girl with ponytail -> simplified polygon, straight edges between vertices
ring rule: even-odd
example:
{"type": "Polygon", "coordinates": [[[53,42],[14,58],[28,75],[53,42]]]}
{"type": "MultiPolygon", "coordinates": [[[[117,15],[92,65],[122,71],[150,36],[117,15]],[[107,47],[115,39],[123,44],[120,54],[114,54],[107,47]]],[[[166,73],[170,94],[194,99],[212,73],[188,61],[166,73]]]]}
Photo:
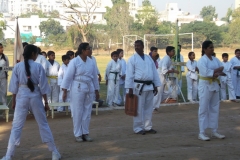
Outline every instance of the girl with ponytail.
{"type": "Polygon", "coordinates": [[[3,71],[1,67],[9,67],[9,61],[7,56],[3,53],[4,49],[2,44],[0,42],[0,103],[1,101],[3,105],[6,105],[7,101],[6,97],[7,93],[7,80],[8,76],[7,71],[3,71]]]}
{"type": "Polygon", "coordinates": [[[55,145],[51,130],[47,122],[46,115],[45,111],[49,109],[49,107],[47,102],[47,98],[46,94],[50,91],[49,87],[45,72],[41,64],[34,62],[38,56],[37,51],[37,46],[31,45],[25,46],[23,55],[24,57],[24,62],[20,62],[15,65],[13,70],[12,75],[9,86],[9,90],[13,95],[12,107],[15,109],[11,132],[8,144],[7,154],[1,160],[9,160],[13,157],[16,146],[20,144],[20,138],[23,127],[29,110],[33,113],[36,120],[38,124],[41,138],[43,143],[47,144],[49,149],[52,153],[52,159],[59,160],[61,157],[55,145]],[[45,102],[45,106],[43,106],[42,97],[45,102]]]}

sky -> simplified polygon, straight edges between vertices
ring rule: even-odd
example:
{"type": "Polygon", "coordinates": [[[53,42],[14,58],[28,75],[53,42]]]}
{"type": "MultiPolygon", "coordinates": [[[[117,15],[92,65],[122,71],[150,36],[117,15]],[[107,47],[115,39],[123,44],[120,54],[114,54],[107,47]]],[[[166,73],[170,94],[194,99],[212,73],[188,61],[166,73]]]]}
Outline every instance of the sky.
{"type": "MultiPolygon", "coordinates": [[[[158,11],[162,11],[164,10],[167,3],[178,3],[178,7],[183,11],[186,12],[190,12],[190,14],[192,14],[199,15],[202,8],[205,6],[211,5],[216,7],[216,13],[218,14],[218,18],[221,18],[225,16],[227,12],[227,9],[231,7],[234,8],[234,4],[235,0],[150,0],[152,4],[152,5],[156,7],[158,11]]],[[[142,0],[138,0],[139,2],[139,6],[143,5],[142,4],[142,0]]]]}

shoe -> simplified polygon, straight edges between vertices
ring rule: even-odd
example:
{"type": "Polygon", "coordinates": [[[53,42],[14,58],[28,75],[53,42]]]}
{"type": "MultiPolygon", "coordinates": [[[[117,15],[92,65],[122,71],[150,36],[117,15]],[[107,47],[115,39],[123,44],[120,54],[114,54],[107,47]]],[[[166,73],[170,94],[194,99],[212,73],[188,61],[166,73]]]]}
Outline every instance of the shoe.
{"type": "Polygon", "coordinates": [[[83,141],[92,142],[93,140],[94,139],[90,138],[88,134],[82,136],[83,141]]]}
{"type": "Polygon", "coordinates": [[[198,135],[198,139],[201,140],[206,141],[210,141],[210,138],[206,135],[202,133],[198,135]]]}
{"type": "Polygon", "coordinates": [[[156,134],[158,132],[156,130],[152,129],[149,130],[145,132],[148,134],[148,133],[151,134],[156,134]]]}
{"type": "Polygon", "coordinates": [[[145,135],[146,134],[144,130],[142,130],[136,133],[137,134],[145,135]]]}
{"type": "Polygon", "coordinates": [[[216,132],[213,132],[212,134],[212,138],[213,137],[221,139],[224,139],[225,137],[225,135],[222,135],[216,132]]]}
{"type": "Polygon", "coordinates": [[[61,158],[61,156],[59,152],[57,151],[58,152],[55,151],[53,152],[52,153],[52,160],[60,160],[61,158]]]}
{"type": "Polygon", "coordinates": [[[83,142],[82,136],[78,136],[80,137],[75,137],[76,142],[83,142]]]}
{"type": "Polygon", "coordinates": [[[5,155],[1,160],[13,160],[11,158],[7,158],[5,155]]]}

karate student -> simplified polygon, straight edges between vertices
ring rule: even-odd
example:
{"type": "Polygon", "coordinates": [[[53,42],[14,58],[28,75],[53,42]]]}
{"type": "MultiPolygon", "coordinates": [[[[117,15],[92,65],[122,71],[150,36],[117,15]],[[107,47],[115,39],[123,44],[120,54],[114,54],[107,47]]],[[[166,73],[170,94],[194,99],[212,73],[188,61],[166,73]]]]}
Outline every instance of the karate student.
{"type": "MultiPolygon", "coordinates": [[[[161,85],[159,88],[159,92],[157,96],[158,98],[158,102],[156,99],[156,102],[154,104],[154,110],[157,110],[160,106],[160,102],[161,104],[162,100],[166,98],[166,96],[164,94],[164,89],[168,88],[167,87],[167,77],[169,73],[174,73],[179,74],[179,71],[175,70],[174,69],[172,65],[172,60],[170,60],[174,57],[175,53],[175,48],[172,46],[167,46],[166,49],[166,54],[160,62],[158,68],[158,74],[160,79],[161,85]]],[[[169,96],[168,94],[167,98],[169,96]]]]}
{"type": "Polygon", "coordinates": [[[158,131],[155,131],[152,127],[152,121],[153,101],[153,97],[157,95],[157,89],[161,84],[158,76],[157,73],[156,67],[153,61],[150,56],[144,54],[144,46],[143,41],[139,40],[137,40],[134,45],[136,53],[132,56],[129,59],[127,63],[125,86],[125,87],[130,95],[131,98],[134,93],[138,97],[138,101],[137,116],[133,117],[133,131],[137,134],[145,135],[147,133],[155,134],[158,131]]]}
{"type": "Polygon", "coordinates": [[[67,54],[70,58],[71,61],[74,57],[74,52],[72,51],[67,51],[66,56],[67,54]]]}
{"type": "Polygon", "coordinates": [[[232,69],[233,69],[231,74],[232,76],[232,82],[235,90],[235,94],[237,99],[240,99],[240,49],[236,49],[235,51],[235,55],[237,55],[230,60],[230,61],[232,65],[232,69]]]}
{"type": "Polygon", "coordinates": [[[34,61],[37,63],[41,64],[43,67],[45,71],[46,74],[47,72],[47,66],[48,64],[46,58],[42,55],[41,54],[40,50],[41,50],[39,47],[38,51],[38,55],[36,60],[34,61]]]}
{"type": "Polygon", "coordinates": [[[227,100],[227,98],[226,91],[228,85],[228,88],[229,100],[233,101],[237,100],[236,99],[234,88],[232,83],[232,79],[231,75],[232,71],[232,66],[231,62],[228,62],[228,57],[229,57],[227,53],[223,53],[222,56],[223,61],[222,63],[224,68],[223,72],[227,75],[226,76],[222,76],[220,79],[221,85],[221,100],[227,100]]]}
{"type": "MultiPolygon", "coordinates": [[[[0,103],[1,101],[3,105],[7,105],[7,88],[8,84],[7,81],[8,75],[7,71],[0,70],[0,103]]],[[[4,49],[3,45],[0,42],[0,67],[9,67],[9,61],[7,56],[3,53],[4,49]]]]}
{"type": "Polygon", "coordinates": [[[14,155],[15,148],[20,144],[20,140],[22,129],[26,120],[27,115],[29,110],[33,113],[39,127],[40,137],[41,135],[42,142],[47,144],[48,148],[52,153],[52,160],[59,160],[61,157],[55,145],[52,133],[48,124],[46,117],[46,113],[45,111],[49,109],[47,98],[46,94],[49,92],[49,88],[46,76],[45,77],[45,72],[43,68],[40,64],[34,62],[38,55],[37,51],[37,47],[33,45],[26,45],[23,54],[24,58],[24,62],[20,62],[14,66],[11,79],[10,81],[9,90],[13,95],[12,108],[15,109],[13,122],[7,150],[6,155],[1,160],[11,160],[14,155]],[[45,107],[42,102],[42,97],[45,102],[45,107]]]}
{"type": "Polygon", "coordinates": [[[112,107],[110,106],[120,105],[118,104],[119,88],[119,80],[121,76],[121,64],[119,60],[118,59],[119,55],[118,52],[115,51],[111,53],[111,57],[112,59],[108,64],[106,68],[105,74],[105,78],[107,87],[107,97],[106,101],[108,105],[108,106],[112,107]]]}
{"type": "Polygon", "coordinates": [[[93,61],[97,69],[98,79],[100,84],[102,78],[99,70],[97,64],[96,58],[93,56],[92,55],[92,48],[90,47],[91,50],[90,51],[89,59],[90,57],[93,61]]]}
{"type": "MultiPolygon", "coordinates": [[[[184,62],[184,58],[181,53],[181,47],[182,47],[179,43],[178,47],[180,51],[180,62],[184,62]]],[[[182,78],[178,80],[178,84],[181,90],[182,88],[182,78]]],[[[181,71],[182,73],[185,72],[185,67],[183,66],[181,66],[181,71]]],[[[180,91],[177,93],[180,94],[180,91]]]]}
{"type": "Polygon", "coordinates": [[[42,55],[46,58],[44,59],[47,59],[47,55],[45,51],[42,51],[41,54],[42,55]]]}
{"type": "MultiPolygon", "coordinates": [[[[47,94],[48,98],[48,102],[50,103],[54,103],[59,102],[59,95],[60,89],[57,82],[58,78],[57,80],[58,72],[60,67],[59,63],[54,60],[55,58],[55,53],[52,51],[48,51],[48,53],[47,53],[49,60],[48,58],[47,65],[47,75],[50,88],[50,91],[48,95],[47,94]]],[[[57,107],[56,107],[53,109],[57,109],[57,107]]]]}
{"type": "Polygon", "coordinates": [[[117,49],[118,55],[119,53],[119,57],[118,61],[119,59],[121,66],[121,76],[119,80],[119,93],[118,100],[118,104],[123,104],[121,103],[125,104],[125,97],[126,93],[125,86],[126,68],[126,61],[123,59],[124,53],[123,49],[117,49]]]}
{"type": "Polygon", "coordinates": [[[211,140],[210,139],[205,133],[206,128],[211,128],[212,132],[212,136],[221,139],[225,138],[225,136],[218,133],[217,131],[218,127],[219,107],[220,103],[219,90],[220,90],[218,77],[226,75],[222,72],[224,68],[223,67],[222,63],[216,58],[211,54],[214,52],[214,47],[212,42],[210,41],[204,41],[202,45],[202,56],[197,63],[197,66],[199,70],[199,84],[198,86],[199,104],[198,118],[199,124],[199,132],[198,139],[205,141],[211,140]]]}
{"type": "Polygon", "coordinates": [[[67,96],[67,90],[71,85],[70,94],[71,94],[70,99],[70,105],[72,110],[73,122],[73,130],[76,142],[88,141],[92,141],[89,135],[89,127],[91,118],[92,104],[95,96],[97,101],[99,98],[99,84],[97,74],[97,70],[93,61],[88,57],[90,54],[90,47],[88,43],[80,43],[78,50],[79,56],[71,60],[68,66],[67,72],[65,74],[61,86],[64,92],[63,95],[63,100],[65,100],[67,96]]]}
{"type": "MultiPolygon", "coordinates": [[[[58,82],[59,88],[61,85],[62,81],[65,74],[67,70],[70,59],[71,58],[67,55],[63,55],[62,58],[63,63],[59,70],[58,75],[58,82]]],[[[70,102],[70,87],[67,91],[67,96],[65,101],[63,101],[62,97],[63,93],[63,90],[60,88],[59,98],[59,102],[66,102],[70,102]]],[[[65,110],[63,106],[59,106],[57,110],[57,111],[61,112],[65,110]]]]}
{"type": "Polygon", "coordinates": [[[189,52],[188,57],[189,57],[189,61],[187,61],[186,66],[188,71],[186,75],[187,85],[188,100],[191,102],[193,102],[197,101],[197,95],[198,89],[197,91],[198,85],[198,73],[197,75],[198,70],[197,65],[197,61],[193,60],[195,59],[195,53],[193,52],[189,52]]]}

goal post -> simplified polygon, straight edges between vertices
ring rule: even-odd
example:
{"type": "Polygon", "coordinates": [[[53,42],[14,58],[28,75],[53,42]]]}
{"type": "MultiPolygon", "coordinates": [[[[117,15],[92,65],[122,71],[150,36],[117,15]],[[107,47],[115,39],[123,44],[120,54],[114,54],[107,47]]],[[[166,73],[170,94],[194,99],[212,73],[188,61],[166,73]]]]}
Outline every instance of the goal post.
{"type": "MultiPolygon", "coordinates": [[[[157,39],[158,40],[162,38],[166,40],[163,42],[167,43],[164,45],[168,46],[166,45],[173,45],[173,41],[175,34],[145,34],[143,39],[145,48],[145,53],[147,53],[149,48],[148,47],[149,45],[158,47],[157,45],[152,45],[153,38],[156,42],[154,43],[157,43],[157,39]],[[148,39],[151,38],[152,40],[152,41],[148,39]],[[167,39],[169,40],[167,40],[165,39],[167,39]]],[[[192,40],[188,42],[186,42],[191,44],[191,49],[193,52],[194,48],[194,34],[192,33],[180,33],[179,36],[179,41],[180,45],[182,43],[181,40],[182,37],[186,39],[187,38],[191,39],[192,40]]],[[[183,39],[182,41],[184,41],[183,39]]]]}

